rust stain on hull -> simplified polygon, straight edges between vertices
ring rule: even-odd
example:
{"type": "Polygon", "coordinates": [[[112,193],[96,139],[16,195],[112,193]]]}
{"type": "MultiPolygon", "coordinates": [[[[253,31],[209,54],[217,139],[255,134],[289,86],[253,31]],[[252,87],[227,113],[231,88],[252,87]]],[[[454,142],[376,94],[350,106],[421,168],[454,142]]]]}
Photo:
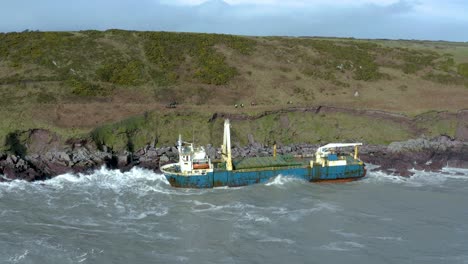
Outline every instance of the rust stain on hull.
{"type": "Polygon", "coordinates": [[[338,183],[345,183],[349,182],[356,181],[366,176],[367,171],[364,167],[362,175],[359,177],[354,178],[338,179],[333,179],[315,180],[311,181],[311,182],[320,184],[324,184],[331,183],[329,184],[338,183]]]}

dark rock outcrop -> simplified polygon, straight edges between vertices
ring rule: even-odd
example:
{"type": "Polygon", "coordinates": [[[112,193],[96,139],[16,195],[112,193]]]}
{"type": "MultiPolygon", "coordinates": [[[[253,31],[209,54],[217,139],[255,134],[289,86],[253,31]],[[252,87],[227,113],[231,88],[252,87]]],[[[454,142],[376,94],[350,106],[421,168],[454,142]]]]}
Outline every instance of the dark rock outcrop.
{"type": "Polygon", "coordinates": [[[402,142],[396,142],[392,143],[388,146],[363,146],[360,157],[364,162],[374,164],[380,166],[375,170],[381,170],[403,176],[410,176],[413,174],[410,169],[430,171],[438,171],[447,166],[461,168],[468,168],[468,145],[466,142],[458,141],[446,136],[442,136],[432,139],[421,138],[402,142]]]}
{"type": "MultiPolygon", "coordinates": [[[[115,153],[104,145],[99,150],[94,143],[86,139],[68,140],[64,143],[59,136],[46,130],[32,130],[15,134],[12,141],[15,148],[21,150],[16,153],[0,153],[0,169],[1,181],[19,179],[28,181],[41,180],[65,173],[87,173],[104,166],[113,169],[128,170],[135,166],[157,171],[164,164],[177,161],[178,157],[177,149],[173,147],[166,147],[156,148],[151,144],[132,153],[128,152],[115,153]]],[[[422,138],[400,142],[395,142],[387,146],[375,145],[364,145],[360,151],[360,157],[364,162],[377,165],[377,169],[403,176],[408,176],[412,175],[411,169],[430,171],[437,171],[447,166],[461,168],[468,168],[468,143],[445,136],[441,136],[433,139],[422,138]]],[[[233,157],[253,157],[272,155],[274,148],[255,142],[252,136],[249,140],[251,144],[243,147],[237,145],[232,150],[233,157]]],[[[293,144],[289,145],[279,145],[277,149],[278,154],[309,156],[314,153],[319,145],[301,144],[293,144]]],[[[221,159],[220,149],[209,145],[206,147],[207,155],[213,159],[221,159]]]]}

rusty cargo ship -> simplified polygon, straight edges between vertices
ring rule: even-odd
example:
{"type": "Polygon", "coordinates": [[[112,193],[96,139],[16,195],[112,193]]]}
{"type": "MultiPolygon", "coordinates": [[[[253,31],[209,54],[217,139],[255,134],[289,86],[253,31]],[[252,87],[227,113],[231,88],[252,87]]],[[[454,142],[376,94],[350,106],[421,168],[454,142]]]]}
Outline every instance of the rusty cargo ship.
{"type": "Polygon", "coordinates": [[[267,182],[278,175],[302,179],[311,182],[337,182],[352,181],[364,177],[366,172],[365,165],[358,157],[358,147],[363,143],[332,143],[318,148],[315,154],[307,158],[301,158],[285,155],[276,155],[276,146],[273,152],[273,156],[265,157],[242,158],[233,160],[231,156],[230,127],[230,121],[225,119],[223,143],[221,150],[222,160],[214,163],[207,155],[203,147],[195,147],[193,143],[183,142],[180,136],[178,142],[179,162],[162,166],[161,170],[171,185],[175,187],[192,188],[209,188],[225,186],[235,187],[267,182]],[[349,154],[338,153],[339,149],[353,147],[355,152],[349,154]]]}

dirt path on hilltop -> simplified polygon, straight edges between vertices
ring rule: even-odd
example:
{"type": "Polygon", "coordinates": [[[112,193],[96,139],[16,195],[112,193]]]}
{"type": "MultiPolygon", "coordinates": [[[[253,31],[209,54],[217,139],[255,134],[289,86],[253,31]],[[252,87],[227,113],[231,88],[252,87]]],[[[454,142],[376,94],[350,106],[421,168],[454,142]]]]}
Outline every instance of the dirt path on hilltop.
{"type": "MultiPolygon", "coordinates": [[[[425,128],[418,127],[416,123],[424,114],[419,115],[412,118],[406,115],[402,114],[378,110],[363,110],[330,106],[314,106],[312,107],[293,107],[275,110],[265,111],[259,114],[255,115],[224,113],[218,112],[213,114],[213,115],[208,122],[213,122],[217,119],[221,118],[222,119],[227,118],[233,120],[256,120],[269,115],[297,112],[320,114],[325,114],[342,113],[357,116],[390,121],[397,123],[407,128],[414,135],[418,136],[426,132],[425,128]]],[[[452,113],[445,111],[435,112],[442,118],[453,118],[458,120],[456,137],[462,140],[468,140],[468,110],[461,110],[457,113],[452,113]]]]}

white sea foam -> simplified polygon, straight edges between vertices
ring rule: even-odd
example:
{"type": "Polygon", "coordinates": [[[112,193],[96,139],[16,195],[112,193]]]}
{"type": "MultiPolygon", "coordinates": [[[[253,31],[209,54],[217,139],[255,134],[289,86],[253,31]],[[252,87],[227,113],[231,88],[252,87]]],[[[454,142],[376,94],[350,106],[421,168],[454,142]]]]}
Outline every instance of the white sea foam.
{"type": "Polygon", "coordinates": [[[287,176],[280,175],[275,177],[264,185],[269,186],[282,186],[286,185],[290,183],[302,181],[302,180],[295,178],[287,176]]]}
{"type": "Polygon", "coordinates": [[[34,187],[42,189],[57,189],[72,188],[77,186],[82,187],[96,186],[102,189],[109,189],[118,190],[124,187],[133,186],[143,181],[146,182],[151,182],[155,185],[159,185],[170,186],[166,179],[162,174],[157,174],[151,171],[139,168],[134,168],[127,172],[121,172],[117,170],[110,170],[102,168],[91,174],[73,174],[69,173],[61,175],[45,181],[38,181],[30,183],[22,180],[17,180],[0,183],[0,191],[25,191],[26,189],[34,187]]]}
{"type": "Polygon", "coordinates": [[[130,186],[139,181],[149,181],[159,183],[169,184],[163,174],[157,174],[149,170],[136,167],[127,172],[121,172],[118,170],[109,170],[103,167],[99,170],[97,170],[92,174],[64,174],[42,182],[35,182],[35,184],[50,186],[57,188],[61,188],[76,184],[83,186],[91,185],[106,189],[119,189],[123,186],[130,186]]]}
{"type": "Polygon", "coordinates": [[[249,221],[257,222],[270,223],[272,222],[271,219],[265,216],[257,215],[259,214],[250,213],[246,212],[242,217],[242,220],[249,221]]]}
{"type": "MultiPolygon", "coordinates": [[[[185,200],[185,202],[193,204],[191,207],[191,212],[196,213],[221,212],[225,215],[230,215],[240,222],[273,223],[272,217],[269,217],[270,214],[276,215],[282,218],[286,218],[292,221],[298,221],[304,217],[322,211],[334,213],[343,209],[332,203],[320,201],[314,202],[316,203],[309,208],[293,209],[288,209],[284,207],[276,207],[272,206],[264,207],[238,202],[218,205],[206,202],[202,202],[197,200],[185,200]]],[[[225,219],[218,216],[217,214],[217,219],[225,219]]]]}
{"type": "Polygon", "coordinates": [[[156,207],[152,210],[142,212],[131,209],[127,216],[123,217],[123,219],[134,220],[140,220],[146,218],[150,216],[158,216],[156,217],[164,216],[168,214],[168,208],[164,206],[160,205],[161,206],[156,207]]]}
{"type": "Polygon", "coordinates": [[[207,203],[203,203],[195,201],[195,206],[191,207],[191,212],[196,213],[203,213],[205,217],[208,217],[223,221],[228,221],[234,219],[240,223],[244,224],[248,222],[253,223],[263,223],[267,224],[273,221],[267,216],[262,213],[268,209],[260,207],[255,207],[247,204],[237,203],[222,205],[215,205],[207,203]],[[206,214],[210,212],[219,214],[206,214]],[[222,212],[221,216],[218,212],[222,212]]]}
{"type": "Polygon", "coordinates": [[[383,240],[401,241],[403,241],[402,237],[398,237],[384,236],[378,236],[380,237],[375,237],[376,239],[383,240]]]}
{"type": "Polygon", "coordinates": [[[267,242],[272,243],[280,243],[293,244],[296,242],[290,239],[281,238],[271,237],[267,237],[259,240],[257,241],[259,242],[263,242],[263,243],[267,242]]]}
{"type": "Polygon", "coordinates": [[[159,234],[158,232],[157,237],[163,240],[178,240],[181,238],[174,236],[172,236],[167,233],[163,232],[160,233],[159,234]]]}
{"type": "Polygon", "coordinates": [[[20,263],[20,261],[21,261],[26,258],[26,257],[29,253],[29,250],[25,250],[22,254],[18,254],[9,258],[8,261],[8,262],[13,263],[20,263]]]}
{"type": "Polygon", "coordinates": [[[333,229],[335,230],[330,230],[331,232],[346,238],[352,238],[361,237],[363,236],[355,233],[349,232],[345,232],[341,230],[337,230],[333,229]]]}
{"type": "Polygon", "coordinates": [[[109,170],[103,167],[91,174],[75,174],[69,173],[57,176],[49,180],[32,182],[32,183],[20,180],[16,180],[7,182],[0,182],[0,198],[4,193],[19,192],[23,192],[28,190],[37,191],[57,191],[65,189],[70,190],[77,189],[81,192],[88,192],[91,187],[101,189],[111,190],[117,193],[124,192],[132,192],[142,196],[146,195],[153,192],[171,195],[202,195],[210,190],[190,189],[181,189],[171,187],[169,183],[163,174],[159,174],[152,171],[136,167],[126,172],[122,172],[118,170],[109,170]]]}
{"type": "Polygon", "coordinates": [[[366,178],[362,180],[363,182],[374,183],[392,183],[401,184],[410,187],[437,186],[442,186],[448,181],[468,181],[468,169],[443,168],[441,172],[429,172],[414,170],[410,170],[415,174],[409,177],[403,177],[396,175],[385,173],[381,171],[374,171],[370,172],[366,178]]]}
{"type": "MultiPolygon", "coordinates": [[[[164,176],[145,169],[136,167],[127,172],[121,172],[118,170],[109,170],[105,168],[100,169],[91,174],[64,174],[45,181],[39,181],[31,183],[25,181],[19,180],[0,182],[0,199],[5,193],[30,191],[31,188],[40,189],[51,189],[59,190],[65,188],[86,187],[93,186],[102,189],[110,189],[116,192],[133,189],[143,195],[145,195],[149,192],[156,192],[171,195],[201,195],[210,190],[184,189],[172,188],[164,176]]],[[[440,172],[426,172],[413,170],[414,175],[410,177],[402,177],[378,171],[369,172],[367,177],[360,181],[371,183],[394,183],[401,184],[412,187],[431,186],[440,186],[449,180],[454,181],[468,181],[468,169],[445,168],[440,172]]],[[[274,186],[282,188],[294,182],[301,182],[301,180],[291,177],[279,175],[264,185],[267,186],[274,186]]],[[[215,190],[233,189],[237,188],[220,187],[215,190]]],[[[377,166],[368,165],[369,171],[377,166]]]]}
{"type": "Polygon", "coordinates": [[[342,209],[338,206],[334,204],[320,201],[313,206],[314,207],[301,209],[293,210],[288,210],[284,208],[281,208],[272,212],[273,214],[277,214],[282,215],[288,218],[289,220],[293,221],[297,221],[301,219],[306,216],[310,215],[317,212],[324,211],[334,213],[341,210],[342,209]]]}
{"type": "Polygon", "coordinates": [[[90,259],[91,260],[97,256],[98,255],[103,253],[105,251],[103,250],[97,250],[93,248],[89,249],[84,252],[79,248],[76,250],[79,252],[75,252],[73,253],[77,255],[75,256],[73,256],[72,259],[75,259],[76,263],[86,263],[86,260],[90,259]]]}
{"type": "Polygon", "coordinates": [[[189,201],[194,203],[194,206],[191,208],[192,212],[201,212],[216,211],[221,210],[226,206],[219,206],[209,203],[204,202],[200,202],[195,200],[196,201],[189,201]]]}
{"type": "Polygon", "coordinates": [[[319,248],[323,250],[336,251],[349,251],[358,250],[366,247],[362,244],[356,242],[350,241],[340,241],[338,242],[332,242],[328,244],[320,246],[319,248]]]}
{"type": "Polygon", "coordinates": [[[197,200],[187,200],[184,202],[192,203],[195,205],[191,207],[192,212],[201,212],[218,211],[222,210],[226,212],[243,210],[249,208],[256,208],[256,206],[239,202],[237,202],[221,205],[217,205],[205,202],[201,202],[197,200]]]}

